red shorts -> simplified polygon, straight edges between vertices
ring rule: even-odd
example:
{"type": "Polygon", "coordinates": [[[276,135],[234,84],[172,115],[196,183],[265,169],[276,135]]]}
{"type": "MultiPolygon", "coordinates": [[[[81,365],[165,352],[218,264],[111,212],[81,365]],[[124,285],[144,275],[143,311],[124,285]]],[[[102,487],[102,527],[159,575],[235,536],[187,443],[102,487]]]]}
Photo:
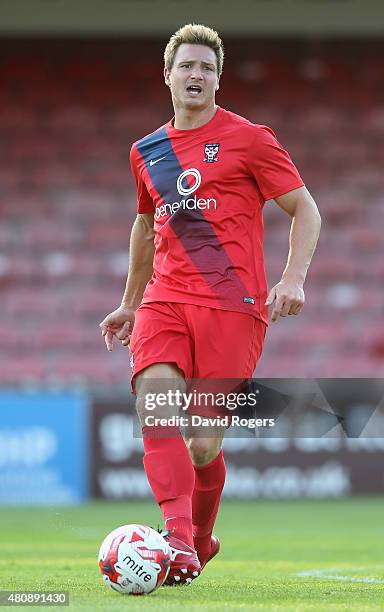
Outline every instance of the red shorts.
{"type": "Polygon", "coordinates": [[[136,312],[135,322],[130,344],[133,366],[132,378],[145,368],[156,363],[174,363],[183,373],[186,379],[196,378],[200,379],[211,378],[222,379],[226,378],[243,379],[251,378],[258,360],[261,355],[267,324],[251,315],[190,304],[154,302],[141,305],[136,312]]]}

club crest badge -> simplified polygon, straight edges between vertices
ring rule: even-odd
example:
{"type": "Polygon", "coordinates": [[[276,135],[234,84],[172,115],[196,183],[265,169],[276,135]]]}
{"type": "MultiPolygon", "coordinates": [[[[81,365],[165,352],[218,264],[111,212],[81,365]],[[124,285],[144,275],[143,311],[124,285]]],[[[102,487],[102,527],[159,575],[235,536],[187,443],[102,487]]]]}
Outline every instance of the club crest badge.
{"type": "Polygon", "coordinates": [[[206,143],[204,147],[204,162],[211,163],[219,161],[218,156],[220,144],[216,143],[206,143]]]}

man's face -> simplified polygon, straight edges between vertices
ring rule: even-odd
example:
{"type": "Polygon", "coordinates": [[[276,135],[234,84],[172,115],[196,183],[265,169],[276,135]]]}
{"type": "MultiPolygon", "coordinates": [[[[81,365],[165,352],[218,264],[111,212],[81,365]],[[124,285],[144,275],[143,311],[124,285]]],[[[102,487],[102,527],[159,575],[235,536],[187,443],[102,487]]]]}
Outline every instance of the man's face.
{"type": "Polygon", "coordinates": [[[216,55],[213,49],[203,45],[187,44],[183,43],[177,50],[171,72],[165,68],[164,75],[166,84],[170,87],[173,100],[174,106],[191,110],[203,109],[214,103],[215,97],[215,93],[218,89],[219,85],[219,79],[217,71],[217,62],[216,55]]]}

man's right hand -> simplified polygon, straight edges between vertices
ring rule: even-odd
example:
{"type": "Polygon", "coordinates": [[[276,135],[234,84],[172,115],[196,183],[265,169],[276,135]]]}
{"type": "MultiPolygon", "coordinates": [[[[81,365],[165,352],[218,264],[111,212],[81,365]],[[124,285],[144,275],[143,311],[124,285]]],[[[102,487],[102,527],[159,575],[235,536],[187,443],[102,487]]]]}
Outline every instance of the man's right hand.
{"type": "Polygon", "coordinates": [[[121,306],[106,316],[104,320],[99,324],[103,338],[104,337],[106,346],[109,352],[113,350],[113,337],[116,336],[116,338],[120,340],[123,346],[128,346],[130,341],[131,335],[133,330],[135,315],[135,311],[133,308],[122,305],[121,306]]]}

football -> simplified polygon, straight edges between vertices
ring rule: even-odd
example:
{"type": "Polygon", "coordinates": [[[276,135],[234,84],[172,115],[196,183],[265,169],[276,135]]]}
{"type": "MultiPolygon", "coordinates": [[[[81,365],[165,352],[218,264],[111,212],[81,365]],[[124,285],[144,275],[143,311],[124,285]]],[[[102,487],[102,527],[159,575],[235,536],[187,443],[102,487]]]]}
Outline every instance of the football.
{"type": "Polygon", "coordinates": [[[103,540],[99,553],[99,565],[105,584],[114,590],[123,593],[134,595],[142,595],[151,593],[163,584],[169,572],[171,555],[170,547],[161,534],[149,527],[137,524],[127,524],[114,530],[103,540]]]}

